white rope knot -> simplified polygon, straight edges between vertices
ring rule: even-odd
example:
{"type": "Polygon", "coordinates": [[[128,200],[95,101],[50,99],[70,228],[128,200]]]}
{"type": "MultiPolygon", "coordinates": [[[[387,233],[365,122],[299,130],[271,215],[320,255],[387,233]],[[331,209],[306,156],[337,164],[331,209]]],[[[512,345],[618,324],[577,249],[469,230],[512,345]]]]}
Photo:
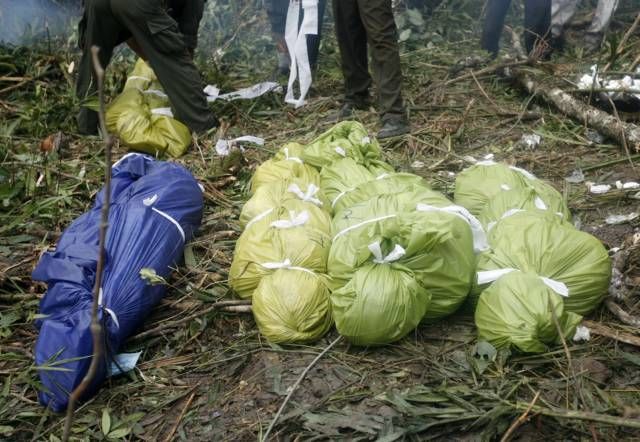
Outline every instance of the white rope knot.
{"type": "Polygon", "coordinates": [[[320,189],[319,187],[312,183],[308,185],[307,191],[304,193],[298,185],[294,183],[288,187],[288,191],[295,195],[304,202],[308,202],[312,203],[317,206],[322,206],[323,202],[316,198],[316,195],[320,189]]]}
{"type": "Polygon", "coordinates": [[[346,157],[346,151],[342,147],[338,146],[334,148],[335,152],[339,154],[340,156],[345,157],[346,157]]]}
{"type": "Polygon", "coordinates": [[[297,227],[301,226],[305,224],[310,220],[310,216],[308,211],[303,211],[297,214],[294,210],[289,212],[290,219],[284,219],[273,221],[269,226],[280,229],[288,229],[297,227]]]}
{"type": "Polygon", "coordinates": [[[283,150],[285,155],[285,160],[292,161],[296,162],[300,164],[303,164],[303,160],[301,158],[292,156],[289,156],[289,150],[286,146],[283,150]]]}
{"type": "Polygon", "coordinates": [[[368,248],[374,257],[373,262],[377,264],[388,264],[397,261],[403,257],[406,253],[404,248],[398,244],[396,244],[393,250],[388,254],[385,257],[382,252],[380,242],[376,240],[376,242],[369,244],[368,248]]]}
{"type": "Polygon", "coordinates": [[[291,260],[287,258],[282,262],[272,262],[262,263],[261,266],[267,269],[272,270],[282,269],[302,271],[312,274],[316,274],[313,271],[305,268],[296,266],[292,266],[291,260]]]}
{"type": "Polygon", "coordinates": [[[371,141],[369,136],[365,136],[361,139],[361,143],[364,144],[370,144],[371,141]]]}

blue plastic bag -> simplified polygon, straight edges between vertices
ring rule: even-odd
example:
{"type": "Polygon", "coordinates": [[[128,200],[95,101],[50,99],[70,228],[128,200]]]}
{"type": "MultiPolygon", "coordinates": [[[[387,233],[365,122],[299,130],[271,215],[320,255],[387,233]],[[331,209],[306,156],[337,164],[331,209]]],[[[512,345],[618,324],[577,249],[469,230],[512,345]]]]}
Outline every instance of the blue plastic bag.
{"type": "MultiPolygon", "coordinates": [[[[166,277],[183,254],[184,246],[201,223],[203,203],[202,189],[188,170],[178,164],[159,161],[141,154],[128,154],[112,167],[111,203],[105,253],[105,264],[99,316],[104,328],[104,354],[94,381],[86,391],[83,399],[87,399],[95,393],[106,376],[107,367],[126,339],[136,331],[165,293],[165,287],[161,285],[150,285],[140,277],[140,269],[153,268],[159,276],[166,277]]],[[[54,251],[45,253],[41,258],[32,275],[33,279],[48,283],[48,290],[40,304],[40,319],[36,322],[39,332],[35,350],[35,360],[44,390],[39,393],[39,402],[57,412],[66,410],[69,395],[85,375],[90,364],[93,347],[90,325],[91,321],[92,294],[97,266],[100,213],[104,198],[104,188],[98,195],[92,209],[78,218],[64,231],[54,251]]]]}

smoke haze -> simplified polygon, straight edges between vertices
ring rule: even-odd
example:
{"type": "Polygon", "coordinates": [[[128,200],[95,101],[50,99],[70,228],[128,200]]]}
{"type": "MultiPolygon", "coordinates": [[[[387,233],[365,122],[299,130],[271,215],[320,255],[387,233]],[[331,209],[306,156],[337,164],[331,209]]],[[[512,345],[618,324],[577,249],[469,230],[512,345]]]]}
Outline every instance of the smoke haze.
{"type": "Polygon", "coordinates": [[[67,37],[72,34],[81,12],[81,0],[0,0],[0,43],[16,45],[33,43],[39,40],[44,40],[49,37],[67,37]]]}

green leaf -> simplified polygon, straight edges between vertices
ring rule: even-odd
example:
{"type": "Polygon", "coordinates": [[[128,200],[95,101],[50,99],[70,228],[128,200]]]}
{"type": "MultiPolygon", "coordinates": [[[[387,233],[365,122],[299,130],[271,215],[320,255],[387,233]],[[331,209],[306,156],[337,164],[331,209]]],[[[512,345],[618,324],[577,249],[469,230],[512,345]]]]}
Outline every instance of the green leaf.
{"type": "Polygon", "coordinates": [[[127,427],[123,428],[120,428],[113,431],[106,436],[110,439],[119,439],[123,438],[127,436],[131,433],[131,427],[127,427]]]}
{"type": "Polygon", "coordinates": [[[111,418],[109,414],[109,410],[107,409],[103,409],[101,423],[101,428],[102,432],[104,435],[108,435],[111,428],[111,418]]]}
{"type": "Polygon", "coordinates": [[[0,425],[0,435],[10,435],[12,432],[13,434],[14,429],[13,427],[6,425],[0,425]]]}
{"type": "Polygon", "coordinates": [[[188,244],[184,249],[184,256],[185,264],[188,269],[194,269],[197,267],[197,263],[191,244],[188,244]]]}
{"type": "Polygon", "coordinates": [[[408,9],[406,12],[409,22],[414,26],[419,27],[423,27],[425,24],[425,22],[422,15],[419,10],[415,9],[408,9]]]}
{"type": "Polygon", "coordinates": [[[407,41],[410,37],[412,32],[411,29],[406,29],[402,31],[399,36],[399,41],[402,42],[407,41]]]}
{"type": "Polygon", "coordinates": [[[139,273],[141,278],[146,281],[150,285],[166,285],[167,281],[161,276],[156,273],[155,269],[151,268],[142,268],[139,273]]]}

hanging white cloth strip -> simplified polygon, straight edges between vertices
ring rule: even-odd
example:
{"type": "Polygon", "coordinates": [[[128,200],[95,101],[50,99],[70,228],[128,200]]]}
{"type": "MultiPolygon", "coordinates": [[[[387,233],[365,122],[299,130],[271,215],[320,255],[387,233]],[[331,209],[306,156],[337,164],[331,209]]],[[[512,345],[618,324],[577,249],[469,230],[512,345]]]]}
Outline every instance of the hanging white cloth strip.
{"type": "MultiPolygon", "coordinates": [[[[482,285],[494,282],[505,275],[518,270],[513,268],[500,269],[477,272],[477,281],[478,285],[482,285]]],[[[559,295],[565,297],[569,297],[569,288],[562,282],[545,277],[539,276],[543,283],[546,285],[559,295]]]]}
{"type": "Polygon", "coordinates": [[[287,103],[292,104],[297,108],[304,105],[306,96],[312,83],[312,79],[307,47],[307,35],[318,35],[318,0],[290,0],[285,29],[285,39],[291,60],[290,73],[285,100],[287,103]],[[300,94],[298,98],[295,98],[294,85],[298,79],[300,94]],[[301,6],[303,13],[303,18],[300,27],[298,27],[301,6]]]}
{"type": "Polygon", "coordinates": [[[417,211],[425,212],[432,211],[441,211],[455,215],[464,220],[470,227],[472,233],[474,252],[479,253],[489,249],[489,247],[485,232],[479,220],[463,207],[455,205],[452,205],[444,207],[437,207],[420,203],[416,207],[417,211]]]}
{"type": "Polygon", "coordinates": [[[373,262],[379,264],[388,264],[396,261],[402,258],[406,253],[405,249],[397,243],[394,248],[387,256],[383,255],[380,242],[376,240],[376,242],[369,244],[368,248],[374,256],[373,262]]]}
{"type": "Polygon", "coordinates": [[[317,206],[322,206],[322,201],[315,197],[320,189],[313,183],[309,184],[306,192],[302,191],[298,184],[294,183],[289,186],[287,190],[297,196],[301,200],[305,202],[309,202],[317,206]]]}
{"type": "Polygon", "coordinates": [[[262,263],[261,266],[267,269],[273,270],[282,269],[294,270],[303,271],[311,274],[315,274],[313,271],[305,268],[296,266],[292,266],[290,259],[286,259],[282,262],[272,262],[262,263]]]}

